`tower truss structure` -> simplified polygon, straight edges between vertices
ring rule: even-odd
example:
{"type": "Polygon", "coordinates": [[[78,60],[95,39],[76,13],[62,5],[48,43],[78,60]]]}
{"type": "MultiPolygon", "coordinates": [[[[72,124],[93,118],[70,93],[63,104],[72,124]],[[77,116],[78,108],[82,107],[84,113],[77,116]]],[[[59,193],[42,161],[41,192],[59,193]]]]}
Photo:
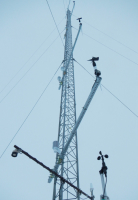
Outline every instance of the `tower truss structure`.
{"type": "MultiPolygon", "coordinates": [[[[75,93],[74,72],[73,56],[72,51],[72,40],[71,19],[71,11],[67,9],[67,20],[66,25],[65,42],[64,57],[63,68],[62,66],[63,72],[62,84],[61,97],[60,109],[59,124],[58,137],[59,147],[61,151],[62,151],[67,142],[70,135],[76,122],[76,108],[75,93]],[[71,55],[71,60],[70,58],[71,55]]],[[[59,174],[70,182],[75,185],[79,188],[79,171],[78,156],[78,152],[77,135],[76,133],[72,140],[65,155],[63,160],[59,158],[59,154],[57,152],[56,159],[56,164],[60,164],[58,171],[58,175],[59,174]]],[[[56,177],[54,177],[53,198],[53,200],[70,200],[75,199],[80,200],[79,193],[77,192],[67,184],[60,181],[60,179],[56,177]]]]}

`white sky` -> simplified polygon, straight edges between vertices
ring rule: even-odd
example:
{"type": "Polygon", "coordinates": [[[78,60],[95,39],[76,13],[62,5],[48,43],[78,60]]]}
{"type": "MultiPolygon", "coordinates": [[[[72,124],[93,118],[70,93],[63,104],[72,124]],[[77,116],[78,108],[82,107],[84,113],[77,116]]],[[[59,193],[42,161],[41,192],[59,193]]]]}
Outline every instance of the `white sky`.
{"type": "MultiPolygon", "coordinates": [[[[45,0],[25,0],[21,1],[13,0],[0,0],[0,7],[0,74],[0,110],[0,155],[4,150],[21,125],[62,61],[64,54],[64,50],[60,38],[53,42],[58,35],[55,25],[45,0]],[[3,89],[11,79],[21,68],[23,68],[4,90],[3,89]],[[39,58],[43,53],[51,44],[52,45],[39,60],[39,58]],[[25,77],[14,88],[14,86],[23,76],[25,77]],[[39,48],[39,49],[32,57],[32,54],[39,48]],[[30,71],[24,76],[24,74],[30,69],[30,71]],[[49,35],[49,39],[45,40],[49,35]],[[50,34],[55,29],[51,36],[50,34]]],[[[78,28],[79,24],[75,17],[82,17],[82,29],[74,53],[74,58],[86,68],[89,72],[93,74],[93,70],[91,65],[87,60],[94,56],[99,56],[100,60],[96,63],[102,74],[102,84],[106,87],[134,112],[138,116],[138,52],[138,41],[137,37],[138,33],[138,0],[118,0],[114,1],[104,0],[91,0],[80,1],[76,0],[76,4],[72,19],[72,26],[78,28]],[[132,49],[131,50],[110,38],[105,33],[132,49]],[[85,33],[93,38],[91,39],[85,35],[85,33]]],[[[108,167],[108,176],[107,193],[110,199],[114,200],[118,199],[122,200],[131,199],[136,200],[138,195],[137,185],[138,175],[138,160],[137,155],[138,137],[137,133],[138,127],[138,118],[134,115],[109,93],[103,88],[99,88],[78,130],[79,161],[80,183],[80,188],[85,192],[90,194],[89,188],[91,182],[93,183],[95,199],[99,200],[102,190],[99,173],[101,166],[101,161],[97,161],[98,152],[101,150],[104,154],[109,154],[109,159],[105,159],[108,167]]],[[[61,75],[60,69],[39,102],[9,147],[0,160],[0,199],[5,200],[37,200],[52,199],[53,184],[47,184],[49,172],[39,166],[24,155],[20,155],[15,159],[11,157],[11,153],[15,144],[23,149],[51,168],[55,165],[55,155],[52,149],[52,142],[57,139],[58,131],[59,110],[61,93],[58,89],[58,84],[57,77],[61,75]]],[[[87,98],[94,81],[92,77],[74,62],[75,68],[76,102],[77,102],[77,116],[78,116],[87,98]]],[[[66,24],[64,4],[67,8],[68,0],[58,0],[60,1],[51,0],[49,3],[57,24],[60,32],[64,29],[66,24]]],[[[73,42],[77,33],[76,29],[72,29],[73,42]]],[[[72,9],[72,1],[69,7],[72,9]]],[[[64,38],[64,31],[61,36],[64,38]]]]}

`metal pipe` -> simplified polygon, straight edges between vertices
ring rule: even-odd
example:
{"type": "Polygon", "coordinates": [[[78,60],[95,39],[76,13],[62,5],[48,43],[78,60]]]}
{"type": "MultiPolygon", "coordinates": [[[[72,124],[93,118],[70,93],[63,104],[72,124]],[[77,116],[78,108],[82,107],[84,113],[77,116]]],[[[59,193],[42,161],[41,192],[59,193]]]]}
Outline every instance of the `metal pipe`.
{"type": "Polygon", "coordinates": [[[80,189],[78,188],[68,181],[63,177],[61,176],[57,173],[45,165],[41,162],[39,161],[35,158],[25,151],[23,150],[19,147],[15,145],[14,146],[18,151],[19,149],[21,153],[22,153],[34,161],[38,164],[42,166],[42,167],[46,169],[51,173],[58,177],[59,179],[60,177],[60,180],[64,183],[66,183],[72,187],[76,190],[81,194],[85,195],[87,198],[92,199],[90,196],[85,193],[80,189]]]}
{"type": "Polygon", "coordinates": [[[107,196],[105,185],[104,176],[103,174],[100,174],[102,187],[104,195],[107,196]],[[105,190],[105,191],[104,192],[104,190],[105,190]]]}
{"type": "Polygon", "coordinates": [[[71,58],[73,54],[74,49],[79,35],[82,25],[82,23],[80,23],[78,32],[73,46],[72,49],[68,62],[66,66],[65,72],[66,71],[69,65],[71,58]]]}
{"type": "MultiPolygon", "coordinates": [[[[78,128],[85,114],[87,109],[88,109],[88,105],[89,106],[92,99],[102,79],[102,78],[97,76],[96,79],[96,80],[92,88],[90,93],[84,106],[74,127],[66,144],[64,148],[61,153],[60,158],[63,159],[64,159],[64,157],[67,151],[69,145],[74,136],[75,135],[78,128]]],[[[59,166],[59,164],[56,164],[54,167],[54,169],[56,172],[59,166]]]]}
{"type": "Polygon", "coordinates": [[[71,14],[72,16],[73,12],[75,5],[75,1],[73,1],[73,6],[71,14]]]}

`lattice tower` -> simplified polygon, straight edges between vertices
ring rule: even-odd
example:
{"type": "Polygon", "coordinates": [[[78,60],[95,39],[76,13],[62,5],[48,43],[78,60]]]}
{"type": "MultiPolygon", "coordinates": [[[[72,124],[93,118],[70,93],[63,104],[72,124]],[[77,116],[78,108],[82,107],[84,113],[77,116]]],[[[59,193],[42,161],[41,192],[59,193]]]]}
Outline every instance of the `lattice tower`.
{"type": "MultiPolygon", "coordinates": [[[[63,80],[61,94],[60,113],[59,120],[59,124],[58,137],[59,147],[61,151],[64,147],[76,122],[76,110],[75,93],[74,72],[73,55],[72,55],[69,66],[68,67],[66,71],[63,71],[63,80]]],[[[78,157],[78,153],[77,134],[75,135],[66,153],[63,161],[58,159],[58,153],[56,156],[56,162],[60,163],[60,166],[58,170],[58,173],[66,179],[75,185],[79,188],[79,170],[78,157]]],[[[80,199],[79,195],[75,190],[65,183],[61,183],[59,179],[55,177],[54,180],[53,196],[53,200],[70,200],[75,199],[79,200],[80,199]]],[[[63,69],[66,69],[66,65],[67,65],[72,48],[72,40],[71,19],[71,14],[70,10],[67,10],[67,20],[66,24],[65,43],[64,56],[63,69]]]]}

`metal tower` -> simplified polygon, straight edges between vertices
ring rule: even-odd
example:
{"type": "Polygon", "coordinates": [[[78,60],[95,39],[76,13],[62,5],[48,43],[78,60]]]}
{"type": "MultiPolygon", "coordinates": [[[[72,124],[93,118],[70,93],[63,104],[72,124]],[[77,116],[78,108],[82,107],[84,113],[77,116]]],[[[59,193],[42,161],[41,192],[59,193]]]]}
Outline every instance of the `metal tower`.
{"type": "MultiPolygon", "coordinates": [[[[15,145],[15,149],[12,153],[12,156],[15,157],[21,152],[49,171],[50,171],[50,175],[48,181],[50,183],[54,177],[53,200],[74,200],[72,199],[80,200],[80,194],[84,195],[90,199],[94,199],[93,192],[91,197],[82,191],[79,187],[79,174],[78,153],[77,134],[77,130],[89,106],[102,79],[100,76],[101,72],[95,68],[96,79],[91,89],[90,93],[78,118],[76,122],[76,108],[75,95],[74,72],[73,55],[73,51],[75,47],[81,28],[82,24],[80,21],[81,18],[78,19],[80,23],[78,32],[73,47],[72,44],[71,17],[72,13],[68,8],[67,13],[67,18],[65,38],[65,45],[63,65],[61,68],[63,72],[62,78],[58,77],[60,85],[59,90],[62,85],[61,98],[60,113],[59,120],[58,141],[54,141],[53,146],[54,151],[57,152],[55,165],[53,169],[51,169],[38,160],[27,153],[17,146],[15,145]]],[[[92,57],[91,61],[92,61],[94,68],[96,65],[95,61],[99,60],[99,57],[92,57]]],[[[102,197],[102,199],[105,193],[105,188],[102,197]]]]}
{"type": "MultiPolygon", "coordinates": [[[[76,122],[76,110],[75,93],[74,72],[73,56],[72,51],[72,40],[71,19],[71,14],[70,10],[67,10],[67,19],[66,26],[65,41],[64,58],[62,70],[63,72],[62,84],[61,99],[60,109],[59,124],[58,137],[59,147],[61,151],[62,151],[66,144],[76,122]]],[[[58,171],[58,173],[70,182],[77,186],[79,189],[79,171],[78,158],[78,154],[77,133],[73,138],[64,157],[64,160],[60,159],[58,154],[57,152],[56,159],[56,164],[60,164],[58,171]]],[[[54,178],[53,199],[54,200],[58,199],[61,200],[68,200],[75,199],[79,200],[79,194],[72,188],[67,184],[66,183],[62,183],[59,178],[55,177],[54,178]]]]}
{"type": "MultiPolygon", "coordinates": [[[[61,96],[60,113],[59,120],[58,141],[53,141],[53,148],[56,153],[57,151],[55,165],[53,169],[51,169],[36,159],[20,148],[14,144],[15,150],[11,153],[12,157],[17,157],[18,153],[22,153],[50,172],[50,175],[48,181],[50,183],[54,177],[53,198],[52,200],[74,200],[72,199],[80,200],[80,195],[82,194],[86,197],[90,199],[94,199],[92,186],[91,189],[91,197],[87,194],[82,191],[79,186],[79,174],[78,153],[77,134],[77,130],[89,106],[102,79],[100,76],[101,72],[95,68],[94,68],[95,76],[96,74],[96,79],[91,89],[90,93],[78,118],[76,122],[76,110],[75,93],[74,72],[73,55],[73,51],[75,47],[82,25],[80,21],[83,18],[78,18],[78,19],[80,23],[78,32],[73,47],[72,43],[71,18],[74,7],[74,5],[71,13],[69,9],[67,9],[67,19],[65,37],[65,44],[63,65],[60,69],[63,71],[62,78],[58,76],[59,84],[59,89],[62,88],[61,92],[61,96]]],[[[106,185],[102,178],[103,190],[103,195],[100,197],[102,198],[106,197],[106,193],[105,189],[106,185]]],[[[92,60],[93,67],[96,67],[95,61],[99,61],[99,57],[92,57],[91,62],[92,60]]],[[[100,177],[104,178],[102,172],[100,177]]]]}

